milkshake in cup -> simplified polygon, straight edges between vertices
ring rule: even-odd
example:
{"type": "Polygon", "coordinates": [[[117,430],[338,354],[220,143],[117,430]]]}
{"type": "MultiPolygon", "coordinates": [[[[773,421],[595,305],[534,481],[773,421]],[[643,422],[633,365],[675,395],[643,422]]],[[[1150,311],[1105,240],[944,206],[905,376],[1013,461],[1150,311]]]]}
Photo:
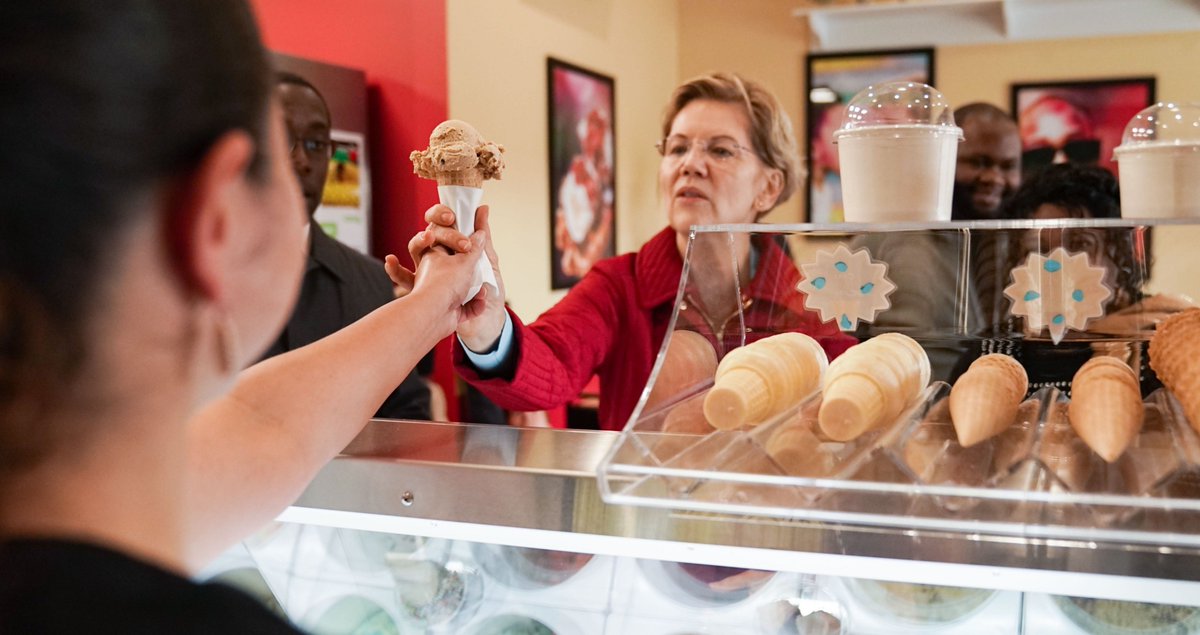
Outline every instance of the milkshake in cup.
{"type": "Polygon", "coordinates": [[[1121,145],[1114,149],[1114,159],[1118,162],[1122,218],[1165,218],[1200,217],[1200,104],[1177,104],[1160,102],[1141,111],[1126,126],[1121,145]]]}
{"type": "Polygon", "coordinates": [[[834,135],[840,157],[841,179],[845,221],[850,222],[876,223],[950,220],[957,147],[963,138],[962,130],[954,124],[951,106],[940,92],[928,85],[912,82],[893,82],[870,86],[859,93],[848,104],[842,126],[834,135]]]}

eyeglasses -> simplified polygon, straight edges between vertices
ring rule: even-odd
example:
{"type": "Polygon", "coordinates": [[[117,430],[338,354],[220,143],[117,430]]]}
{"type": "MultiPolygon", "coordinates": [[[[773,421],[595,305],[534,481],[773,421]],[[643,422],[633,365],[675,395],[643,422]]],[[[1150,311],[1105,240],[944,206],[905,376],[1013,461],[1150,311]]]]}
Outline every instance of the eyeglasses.
{"type": "Polygon", "coordinates": [[[1077,139],[1066,142],[1061,148],[1049,147],[1044,147],[1026,150],[1022,154],[1022,160],[1025,168],[1039,168],[1053,164],[1056,154],[1061,150],[1070,163],[1094,163],[1100,159],[1100,141],[1096,139],[1077,139]]]}
{"type": "Polygon", "coordinates": [[[289,154],[295,153],[297,147],[301,147],[307,155],[317,157],[324,157],[328,158],[332,153],[332,145],[330,141],[322,138],[297,138],[289,136],[289,154]]]}
{"type": "Polygon", "coordinates": [[[663,158],[669,161],[679,162],[687,155],[693,146],[697,147],[708,159],[717,164],[727,164],[738,158],[741,152],[754,153],[751,149],[741,145],[729,137],[715,137],[707,140],[699,139],[690,139],[681,135],[673,135],[658,142],[655,146],[657,150],[663,158]]]}

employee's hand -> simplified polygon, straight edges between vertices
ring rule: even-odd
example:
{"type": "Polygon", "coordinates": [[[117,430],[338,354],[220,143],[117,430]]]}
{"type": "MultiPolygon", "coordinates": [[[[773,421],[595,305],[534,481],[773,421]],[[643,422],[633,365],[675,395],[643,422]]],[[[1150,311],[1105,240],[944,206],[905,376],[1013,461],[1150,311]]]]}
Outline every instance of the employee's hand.
{"type": "MultiPolygon", "coordinates": [[[[505,318],[505,289],[490,231],[490,208],[485,205],[477,208],[475,230],[485,232],[484,252],[492,267],[497,282],[498,294],[489,292],[481,297],[481,302],[465,313],[457,331],[464,344],[473,351],[484,352],[493,348],[501,333],[505,318]]],[[[443,205],[435,205],[426,212],[425,218],[429,223],[426,229],[415,236],[409,243],[409,250],[414,262],[419,264],[421,258],[431,250],[438,249],[460,252],[470,247],[469,238],[453,227],[457,219],[451,209],[443,205]]]]}

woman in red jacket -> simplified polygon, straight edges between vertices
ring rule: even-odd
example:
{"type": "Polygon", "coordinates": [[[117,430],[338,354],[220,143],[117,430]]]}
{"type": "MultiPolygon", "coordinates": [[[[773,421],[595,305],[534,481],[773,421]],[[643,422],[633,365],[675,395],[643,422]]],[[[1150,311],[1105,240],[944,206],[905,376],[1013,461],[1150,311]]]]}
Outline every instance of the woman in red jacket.
{"type": "MultiPolygon", "coordinates": [[[[791,124],[775,98],[761,86],[733,74],[718,73],[693,79],[676,89],[665,111],[658,192],[670,224],[636,251],[598,262],[561,301],[528,326],[504,306],[503,288],[486,300],[484,310],[459,324],[455,359],[458,372],[497,404],[512,410],[541,410],[559,406],[576,397],[594,374],[600,377],[599,421],[602,429],[621,429],[632,413],[648,379],[671,319],[691,226],[755,222],[794,193],[802,173],[791,124]]],[[[722,250],[694,250],[692,261],[703,273],[684,297],[686,327],[707,335],[720,354],[741,343],[740,308],[749,340],[782,330],[802,331],[817,337],[832,358],[854,341],[805,311],[795,287],[800,277],[786,251],[766,234],[741,234],[730,259],[728,241],[722,250]],[[735,260],[740,292],[733,288],[735,260]]],[[[425,215],[432,225],[409,245],[415,259],[433,242],[453,246],[464,237],[451,229],[455,218],[448,208],[436,205],[425,215]]],[[[486,206],[477,214],[477,228],[488,228],[486,206]]],[[[500,282],[498,262],[490,242],[485,246],[500,282]]]]}

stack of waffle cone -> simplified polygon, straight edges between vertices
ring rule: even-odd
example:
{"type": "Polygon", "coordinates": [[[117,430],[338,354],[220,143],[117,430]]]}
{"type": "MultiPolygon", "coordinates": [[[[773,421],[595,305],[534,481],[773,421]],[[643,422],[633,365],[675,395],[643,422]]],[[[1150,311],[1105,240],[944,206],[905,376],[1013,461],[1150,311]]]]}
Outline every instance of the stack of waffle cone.
{"type": "Polygon", "coordinates": [[[850,348],[831,364],[825,377],[823,398],[818,415],[819,426],[829,438],[838,441],[849,441],[898,417],[908,403],[920,393],[930,378],[930,368],[928,358],[918,343],[906,336],[892,333],[879,336],[850,348]]]}
{"type": "Polygon", "coordinates": [[[949,406],[951,417],[960,446],[969,447],[1003,432],[1013,421],[1019,406],[1028,389],[1028,380],[1024,368],[1010,356],[998,354],[988,354],[974,361],[966,372],[957,380],[950,393],[949,406]]]}
{"type": "Polygon", "coordinates": [[[705,398],[704,414],[710,424],[719,429],[730,429],[749,424],[756,425],[798,403],[818,387],[828,363],[824,350],[811,337],[798,333],[781,333],[730,351],[717,367],[714,386],[705,398]]]}
{"type": "Polygon", "coordinates": [[[1077,371],[1072,381],[1072,398],[1068,408],[1068,416],[1072,427],[1089,447],[1108,462],[1113,462],[1122,454],[1139,432],[1143,424],[1144,412],[1137,376],[1127,364],[1113,357],[1099,356],[1091,359],[1077,371]]]}
{"type": "Polygon", "coordinates": [[[1194,429],[1200,432],[1200,349],[1200,309],[1190,309],[1171,316],[1158,325],[1149,347],[1150,365],[1162,382],[1179,401],[1189,422],[1194,429]]]}

